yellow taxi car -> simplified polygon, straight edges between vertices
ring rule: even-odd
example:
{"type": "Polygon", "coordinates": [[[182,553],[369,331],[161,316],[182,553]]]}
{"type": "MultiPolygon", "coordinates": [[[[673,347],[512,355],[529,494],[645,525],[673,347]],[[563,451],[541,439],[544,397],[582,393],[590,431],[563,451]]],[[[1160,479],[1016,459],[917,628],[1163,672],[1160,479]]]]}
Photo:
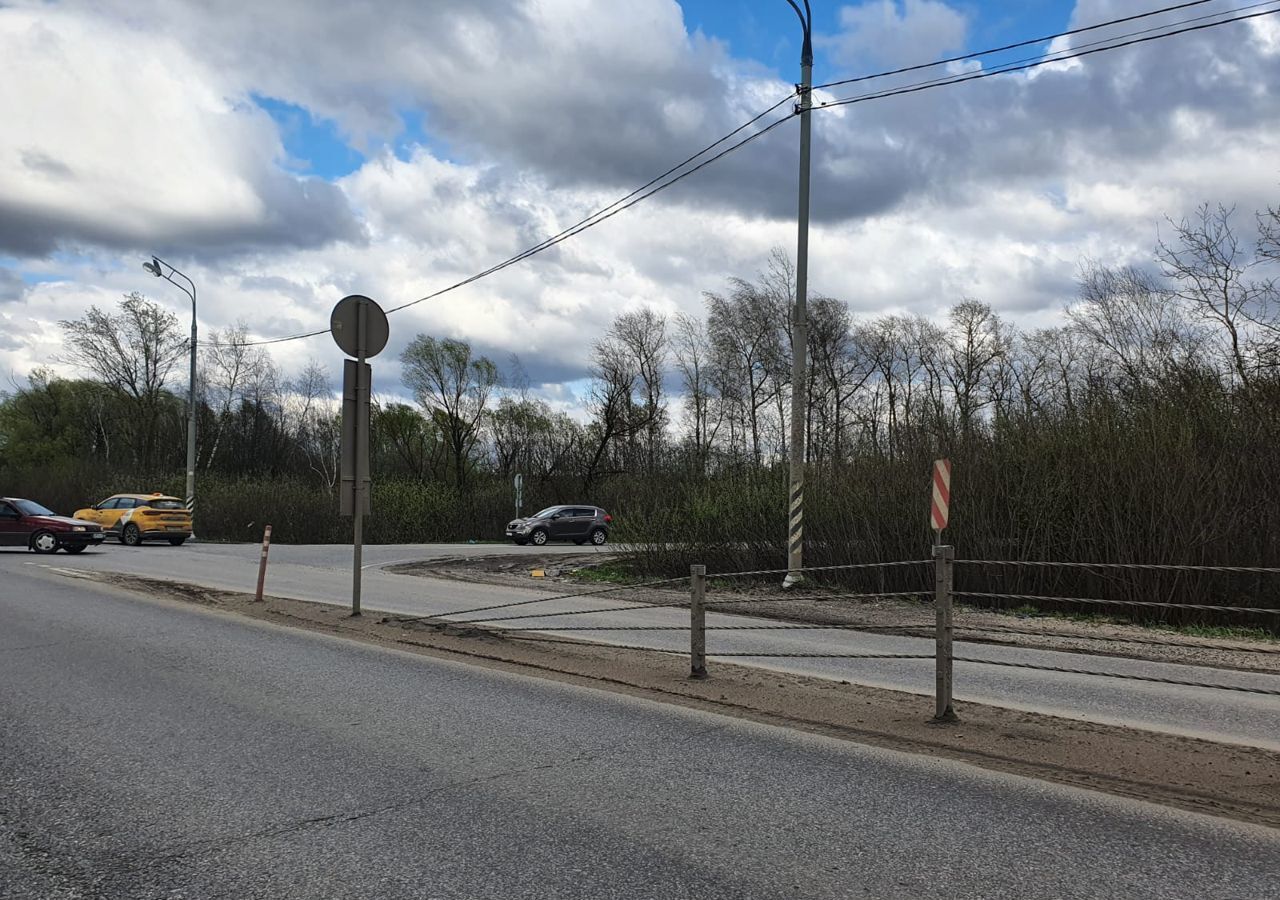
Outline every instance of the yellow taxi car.
{"type": "Polygon", "coordinates": [[[122,543],[131,546],[138,546],[148,540],[167,540],[171,545],[179,546],[192,535],[192,522],[190,513],[180,499],[159,493],[147,494],[116,494],[89,508],[77,510],[72,518],[96,523],[122,543]]]}

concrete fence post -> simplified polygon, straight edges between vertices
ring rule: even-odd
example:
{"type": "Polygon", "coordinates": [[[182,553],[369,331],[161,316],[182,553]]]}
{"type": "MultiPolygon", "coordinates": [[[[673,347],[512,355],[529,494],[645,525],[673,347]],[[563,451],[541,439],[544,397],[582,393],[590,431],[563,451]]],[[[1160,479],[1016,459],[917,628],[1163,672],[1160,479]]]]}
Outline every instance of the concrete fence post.
{"type": "Polygon", "coordinates": [[[690,677],[694,679],[707,679],[705,654],[706,650],[705,635],[705,605],[706,567],[702,565],[691,565],[690,633],[690,654],[691,668],[690,677]]]}
{"type": "Polygon", "coordinates": [[[267,564],[272,530],[272,526],[269,523],[265,528],[261,552],[255,599],[254,597],[255,602],[262,602],[264,589],[267,564]]]}
{"type": "Polygon", "coordinates": [[[933,546],[935,568],[935,604],[936,626],[935,647],[936,697],[935,722],[954,722],[958,719],[953,708],[953,624],[952,601],[954,570],[954,546],[933,546]]]}

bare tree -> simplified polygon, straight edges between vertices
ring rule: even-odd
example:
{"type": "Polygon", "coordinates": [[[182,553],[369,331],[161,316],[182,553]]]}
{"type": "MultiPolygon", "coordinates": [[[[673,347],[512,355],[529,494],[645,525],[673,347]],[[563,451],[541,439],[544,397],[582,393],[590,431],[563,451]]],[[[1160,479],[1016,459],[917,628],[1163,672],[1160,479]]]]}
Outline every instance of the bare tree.
{"type": "Polygon", "coordinates": [[[1234,210],[1219,205],[1213,210],[1206,203],[1198,209],[1194,218],[1171,223],[1177,236],[1176,245],[1159,240],[1158,255],[1165,274],[1176,283],[1176,295],[1187,302],[1196,315],[1221,331],[1232,369],[1243,385],[1248,385],[1258,364],[1256,357],[1257,344],[1250,333],[1250,323],[1256,323],[1275,331],[1276,325],[1269,313],[1268,304],[1274,290],[1274,283],[1250,278],[1250,272],[1261,260],[1257,257],[1250,258],[1242,249],[1230,223],[1234,210]]]}
{"type": "Polygon", "coordinates": [[[675,318],[672,348],[677,370],[681,376],[686,404],[686,412],[690,426],[689,437],[700,471],[705,472],[709,453],[723,419],[723,404],[717,403],[711,368],[711,348],[705,327],[701,320],[681,312],[675,318]]]}
{"type": "Polygon", "coordinates": [[[668,349],[666,330],[666,319],[660,314],[648,308],[634,312],[621,314],[615,318],[609,333],[614,352],[622,352],[630,357],[642,394],[639,405],[643,408],[637,413],[645,422],[643,429],[634,431],[633,436],[644,436],[644,460],[646,470],[653,471],[657,468],[658,455],[663,443],[667,421],[665,400],[663,394],[663,382],[668,349]]]}
{"type": "Polygon", "coordinates": [[[1203,343],[1203,332],[1187,319],[1168,291],[1161,289],[1150,276],[1131,267],[1114,269],[1088,260],[1082,268],[1078,283],[1081,303],[1069,309],[1066,314],[1076,330],[1103,351],[1121,378],[1134,386],[1146,385],[1179,368],[1195,355],[1203,343]]]}
{"type": "Polygon", "coordinates": [[[1070,328],[1039,329],[1016,341],[1014,375],[1022,411],[1027,416],[1074,412],[1078,401],[1089,383],[1088,349],[1081,331],[1070,328]]]}
{"type": "Polygon", "coordinates": [[[1257,213],[1258,227],[1258,241],[1257,252],[1259,257],[1273,262],[1280,261],[1280,207],[1270,207],[1264,211],[1257,213]]]}
{"type": "MultiPolygon", "coordinates": [[[[737,383],[737,389],[727,396],[740,397],[752,458],[758,463],[764,459],[763,438],[767,427],[764,410],[776,400],[789,373],[789,356],[783,348],[784,337],[774,300],[750,283],[739,279],[731,279],[732,289],[728,297],[710,293],[704,294],[708,311],[707,326],[716,365],[727,381],[737,383]]],[[[778,421],[776,428],[781,432],[783,423],[778,421]]]]}
{"type": "Polygon", "coordinates": [[[479,429],[490,395],[499,382],[498,368],[487,357],[473,357],[470,345],[463,341],[419,335],[402,353],[403,381],[413,392],[420,405],[433,416],[445,437],[451,451],[456,485],[465,486],[468,464],[479,438],[479,429]]]}
{"type": "Polygon", "coordinates": [[[203,348],[203,379],[207,400],[215,419],[214,435],[205,461],[206,469],[212,468],[229,419],[236,403],[243,401],[251,394],[260,392],[264,380],[274,380],[274,370],[270,357],[263,347],[247,345],[248,325],[242,319],[234,326],[215,332],[203,348]]]}
{"type": "Polygon", "coordinates": [[[153,465],[159,419],[169,378],[177,363],[187,354],[187,344],[175,315],[135,292],[125,296],[116,315],[92,306],[83,318],[59,323],[64,332],[66,350],[60,359],[77,367],[127,398],[135,410],[130,423],[135,434],[134,449],[135,462],[147,470],[153,465]]]}
{"type": "Polygon", "coordinates": [[[586,404],[592,418],[587,434],[591,445],[584,462],[583,481],[584,492],[589,495],[595,482],[605,469],[610,448],[617,442],[625,441],[648,423],[637,416],[633,395],[639,376],[634,359],[614,337],[607,335],[594,345],[594,361],[592,367],[592,380],[586,404]]]}
{"type": "Polygon", "coordinates": [[[1000,363],[1009,353],[1009,341],[1001,321],[988,304],[972,299],[966,299],[952,308],[949,315],[951,326],[947,336],[947,353],[942,368],[952,393],[962,433],[967,439],[973,427],[975,416],[996,398],[997,380],[1001,370],[1000,363]]]}
{"type": "Polygon", "coordinates": [[[502,398],[489,416],[489,430],[492,439],[494,461],[498,471],[506,476],[519,472],[542,482],[571,467],[574,454],[580,445],[582,428],[565,414],[553,412],[545,401],[530,399],[519,399],[510,396],[502,398]]]}
{"type": "Polygon", "coordinates": [[[296,379],[285,384],[286,400],[281,404],[283,420],[293,437],[293,441],[311,470],[327,490],[333,491],[339,478],[341,449],[341,415],[325,370],[317,360],[311,360],[296,379]]]}
{"type": "Polygon", "coordinates": [[[932,415],[939,404],[941,371],[936,353],[946,340],[938,326],[919,316],[888,316],[871,323],[868,334],[867,351],[883,395],[885,438],[889,456],[893,458],[905,433],[920,422],[922,409],[920,394],[924,393],[923,409],[932,415]]]}
{"type": "Polygon", "coordinates": [[[855,344],[850,315],[846,304],[828,297],[816,297],[811,305],[808,336],[809,372],[807,427],[809,436],[808,455],[819,462],[828,455],[838,462],[843,458],[848,410],[851,398],[863,387],[871,373],[871,369],[855,344]]]}
{"type": "Polygon", "coordinates": [[[503,371],[502,387],[511,395],[522,401],[529,399],[530,385],[530,379],[527,370],[518,354],[513,353],[509,356],[507,368],[503,371]]]}

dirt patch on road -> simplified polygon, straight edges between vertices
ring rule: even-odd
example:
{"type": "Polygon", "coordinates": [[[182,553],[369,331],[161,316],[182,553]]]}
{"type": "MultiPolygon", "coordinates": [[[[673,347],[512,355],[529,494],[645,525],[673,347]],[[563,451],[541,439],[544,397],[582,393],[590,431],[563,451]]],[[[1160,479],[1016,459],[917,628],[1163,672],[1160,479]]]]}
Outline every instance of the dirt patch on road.
{"type": "MultiPolygon", "coordinates": [[[[954,617],[956,641],[1129,658],[1150,661],[1280,674],[1280,641],[1233,638],[1207,638],[1140,625],[1042,615],[1018,615],[956,605],[954,617]]],[[[776,583],[732,591],[713,586],[708,595],[716,611],[796,623],[854,627],[861,625],[881,633],[929,637],[935,619],[931,603],[895,599],[849,600],[788,596],[776,583]],[[740,596],[742,603],[728,602],[740,596]]],[[[386,572],[550,591],[572,595],[597,591],[609,585],[581,578],[595,566],[613,563],[618,557],[593,552],[548,555],[544,558],[525,555],[444,558],[387,566],[386,572]],[[545,572],[541,578],[530,577],[532,570],[545,572]]],[[[687,603],[688,585],[679,583],[661,588],[622,588],[606,596],[622,601],[669,605],[687,603]]]]}
{"type": "Polygon", "coordinates": [[[94,579],[160,598],[192,602],[239,615],[439,657],[462,658],[484,666],[542,676],[837,737],[885,748],[959,760],[982,767],[1280,828],[1280,753],[966,703],[958,704],[959,725],[931,725],[932,698],[716,662],[709,680],[689,680],[685,656],[591,644],[567,639],[529,640],[478,627],[372,613],[353,619],[341,607],[273,597],[256,604],[249,595],[136,576],[101,574],[94,579]]]}

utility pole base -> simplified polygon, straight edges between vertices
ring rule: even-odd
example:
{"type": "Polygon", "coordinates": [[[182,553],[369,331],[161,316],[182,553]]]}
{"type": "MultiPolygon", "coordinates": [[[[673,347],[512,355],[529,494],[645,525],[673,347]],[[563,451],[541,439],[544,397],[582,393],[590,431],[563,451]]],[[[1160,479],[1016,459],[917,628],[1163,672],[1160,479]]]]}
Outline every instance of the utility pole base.
{"type": "Polygon", "coordinates": [[[788,573],[785,577],[782,586],[784,590],[789,589],[794,586],[800,584],[804,581],[804,575],[797,573],[788,573]]]}

